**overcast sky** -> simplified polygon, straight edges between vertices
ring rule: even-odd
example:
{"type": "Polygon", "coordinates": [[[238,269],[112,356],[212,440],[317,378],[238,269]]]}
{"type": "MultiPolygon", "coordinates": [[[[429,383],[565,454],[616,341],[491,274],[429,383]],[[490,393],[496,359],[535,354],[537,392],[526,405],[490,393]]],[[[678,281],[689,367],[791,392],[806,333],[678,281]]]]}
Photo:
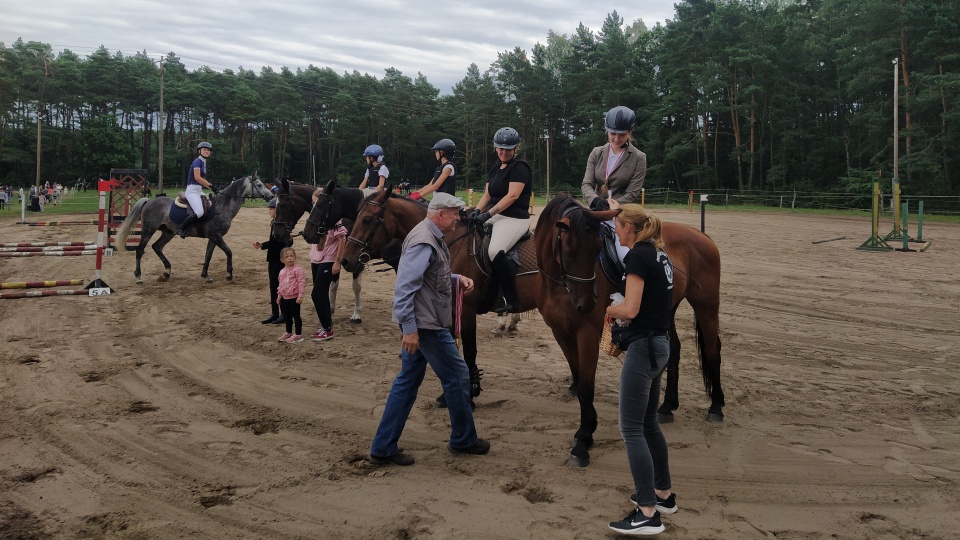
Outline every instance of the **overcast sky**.
{"type": "Polygon", "coordinates": [[[529,52],[536,42],[545,43],[548,31],[571,35],[581,22],[596,33],[608,13],[616,10],[627,25],[640,18],[650,28],[674,17],[674,0],[639,0],[624,2],[601,0],[426,1],[418,0],[343,0],[335,3],[328,0],[199,0],[193,3],[147,0],[0,0],[0,41],[9,47],[17,38],[50,44],[56,54],[67,48],[84,57],[102,45],[112,52],[120,51],[126,56],[142,51],[157,59],[172,50],[191,71],[205,65],[216,70],[243,68],[259,72],[262,66],[298,68],[329,67],[339,73],[356,70],[382,79],[385,68],[394,67],[413,79],[420,72],[445,95],[464,77],[471,62],[484,72],[500,53],[518,46],[529,52]]]}

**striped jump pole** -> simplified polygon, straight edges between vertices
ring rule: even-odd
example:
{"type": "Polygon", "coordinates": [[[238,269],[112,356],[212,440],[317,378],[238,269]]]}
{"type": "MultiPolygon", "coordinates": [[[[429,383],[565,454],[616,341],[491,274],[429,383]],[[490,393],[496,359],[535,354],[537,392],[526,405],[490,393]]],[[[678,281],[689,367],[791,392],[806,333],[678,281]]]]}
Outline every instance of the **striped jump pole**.
{"type": "MultiPolygon", "coordinates": [[[[98,254],[99,249],[84,249],[86,250],[74,251],[32,251],[28,252],[18,251],[0,251],[0,258],[19,257],[46,256],[73,256],[96,255],[98,254]]],[[[19,248],[22,249],[32,249],[30,248],[19,248]]]]}
{"type": "Polygon", "coordinates": [[[84,288],[92,295],[98,293],[108,295],[114,291],[102,280],[101,275],[102,264],[105,247],[106,205],[106,189],[109,189],[109,183],[102,181],[98,183],[99,197],[98,224],[95,275],[93,281],[84,288]]]}
{"type": "Polygon", "coordinates": [[[0,289],[24,289],[47,288],[65,286],[83,285],[83,280],[79,279],[73,279],[71,280],[51,280],[41,281],[19,282],[12,282],[0,283],[0,289]]]}
{"type": "Polygon", "coordinates": [[[0,299],[13,299],[37,297],[58,296],[81,295],[89,295],[89,293],[86,289],[66,290],[55,290],[52,289],[48,290],[11,291],[5,292],[0,292],[0,299]]]}
{"type": "Polygon", "coordinates": [[[0,247],[38,247],[83,246],[94,246],[96,242],[90,241],[76,241],[74,242],[12,242],[0,243],[0,247]]]}
{"type": "Polygon", "coordinates": [[[50,252],[73,251],[93,250],[97,247],[93,245],[81,245],[79,246],[56,246],[34,247],[0,247],[0,252],[24,252],[41,253],[50,252]]]}
{"type": "Polygon", "coordinates": [[[64,220],[62,221],[49,221],[27,222],[20,223],[28,226],[32,226],[36,227],[41,226],[53,226],[76,225],[91,225],[99,223],[95,220],[64,220]]]}

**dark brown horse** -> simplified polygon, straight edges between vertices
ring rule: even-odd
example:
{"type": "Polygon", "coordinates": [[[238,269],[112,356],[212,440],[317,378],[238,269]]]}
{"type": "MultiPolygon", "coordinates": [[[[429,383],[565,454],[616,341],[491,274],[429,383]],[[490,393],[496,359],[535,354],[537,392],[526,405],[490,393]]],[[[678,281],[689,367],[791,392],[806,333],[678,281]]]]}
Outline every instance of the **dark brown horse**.
{"type": "MultiPolygon", "coordinates": [[[[581,422],[568,463],[575,466],[586,466],[589,462],[589,453],[597,423],[596,411],[593,405],[596,369],[599,355],[598,345],[609,297],[619,286],[604,277],[599,260],[602,247],[600,222],[616,215],[618,211],[592,212],[568,195],[560,195],[551,201],[541,214],[535,237],[537,259],[541,274],[537,295],[538,307],[546,323],[550,327],[568,362],[581,409],[581,422]]],[[[720,263],[718,250],[712,240],[695,229],[681,224],[664,223],[662,232],[666,250],[675,268],[672,317],[685,297],[694,309],[702,372],[706,390],[712,400],[708,420],[722,420],[724,399],[720,384],[720,347],[718,318],[720,263]]],[[[680,349],[675,323],[672,318],[670,332],[671,346],[665,400],[658,411],[665,422],[672,420],[672,411],[678,407],[678,373],[680,349]]]]}
{"type": "MultiPolygon", "coordinates": [[[[385,190],[368,197],[362,202],[344,252],[342,267],[348,271],[355,271],[373,258],[372,254],[394,239],[402,240],[414,227],[425,219],[427,208],[414,200],[392,196],[390,186],[385,190]]],[[[476,334],[476,310],[482,296],[486,278],[471,251],[473,244],[469,239],[474,233],[462,222],[456,224],[453,232],[447,233],[444,239],[450,250],[452,271],[470,278],[475,282],[475,289],[464,297],[461,321],[461,337],[464,358],[470,371],[472,397],[480,393],[480,374],[476,361],[477,355],[476,334]]],[[[517,287],[523,312],[537,308],[534,293],[539,276],[535,273],[522,273],[517,275],[517,287]]]]}

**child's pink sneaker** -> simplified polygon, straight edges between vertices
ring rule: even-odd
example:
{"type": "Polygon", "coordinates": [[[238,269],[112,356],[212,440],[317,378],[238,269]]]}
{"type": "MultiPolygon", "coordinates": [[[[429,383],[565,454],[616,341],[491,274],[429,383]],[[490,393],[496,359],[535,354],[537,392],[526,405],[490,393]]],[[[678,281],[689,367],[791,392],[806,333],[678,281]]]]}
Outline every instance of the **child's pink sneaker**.
{"type": "Polygon", "coordinates": [[[293,334],[286,332],[284,332],[276,339],[280,342],[284,342],[288,340],[293,334]]]}
{"type": "Polygon", "coordinates": [[[303,341],[303,339],[302,335],[296,334],[292,334],[284,341],[287,343],[298,343],[303,341]]]}

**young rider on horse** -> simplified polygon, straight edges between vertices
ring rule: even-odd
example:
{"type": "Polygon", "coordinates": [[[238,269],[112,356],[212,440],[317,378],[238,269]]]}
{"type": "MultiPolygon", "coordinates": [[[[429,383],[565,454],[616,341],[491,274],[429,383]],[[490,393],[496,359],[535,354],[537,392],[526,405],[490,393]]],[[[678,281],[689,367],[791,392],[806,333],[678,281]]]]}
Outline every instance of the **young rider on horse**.
{"type": "Polygon", "coordinates": [[[490,310],[498,295],[502,292],[505,303],[498,313],[520,313],[520,304],[516,287],[516,277],[517,263],[505,255],[529,229],[529,208],[532,191],[532,175],[530,166],[523,160],[516,158],[516,150],[521,141],[521,135],[512,127],[503,127],[495,133],[493,140],[499,162],[489,173],[485,191],[470,221],[470,227],[479,227],[489,220],[493,224],[488,253],[491,260],[492,272],[477,313],[482,314],[490,310]]]}
{"type": "Polygon", "coordinates": [[[204,140],[197,145],[198,157],[193,161],[187,174],[185,194],[192,212],[188,214],[175,233],[185,239],[188,227],[204,215],[202,200],[202,188],[205,187],[215,191],[212,185],[206,178],[207,169],[206,162],[212,152],[212,145],[204,140]]]}
{"type": "Polygon", "coordinates": [[[456,144],[450,139],[440,139],[432,148],[439,163],[432,179],[428,184],[408,196],[412,199],[418,200],[431,193],[436,192],[443,192],[452,195],[456,195],[456,165],[452,162],[456,148],[456,144]]]}
{"type": "Polygon", "coordinates": [[[382,147],[373,143],[365,148],[363,155],[368,167],[361,183],[359,189],[364,190],[365,195],[369,195],[375,191],[383,191],[386,180],[389,176],[389,169],[383,164],[384,158],[384,151],[382,147]]]}

